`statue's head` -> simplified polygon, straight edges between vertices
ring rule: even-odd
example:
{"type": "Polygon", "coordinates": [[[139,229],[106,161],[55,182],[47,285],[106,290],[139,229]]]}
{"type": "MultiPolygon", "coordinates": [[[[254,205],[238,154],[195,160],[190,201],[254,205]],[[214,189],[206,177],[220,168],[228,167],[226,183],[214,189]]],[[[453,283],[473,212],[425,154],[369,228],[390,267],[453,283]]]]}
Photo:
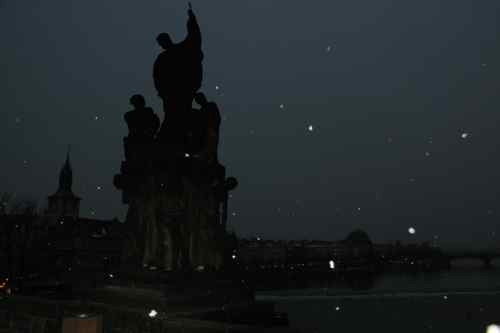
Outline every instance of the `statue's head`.
{"type": "Polygon", "coordinates": [[[201,106],[205,106],[208,102],[206,97],[203,92],[199,92],[197,93],[196,93],[194,98],[195,102],[201,106]]]}
{"type": "Polygon", "coordinates": [[[156,40],[160,46],[164,49],[168,49],[169,47],[173,45],[173,43],[168,33],[161,33],[157,36],[156,40]]]}
{"type": "Polygon", "coordinates": [[[134,106],[136,109],[140,109],[144,108],[145,104],[145,100],[143,96],[139,94],[134,94],[130,99],[130,104],[134,106]]]}

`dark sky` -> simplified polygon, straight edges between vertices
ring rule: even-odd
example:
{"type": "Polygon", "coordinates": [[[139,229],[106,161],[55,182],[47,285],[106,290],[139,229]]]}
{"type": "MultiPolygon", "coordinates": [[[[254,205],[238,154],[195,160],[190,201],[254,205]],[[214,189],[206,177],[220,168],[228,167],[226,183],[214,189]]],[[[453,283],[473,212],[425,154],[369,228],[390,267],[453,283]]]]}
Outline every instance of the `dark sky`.
{"type": "MultiPolygon", "coordinates": [[[[500,2],[492,0],[471,1],[435,0],[246,1],[224,0],[192,2],[202,29],[205,58],[203,91],[219,105],[224,118],[221,131],[220,157],[230,175],[238,177],[240,184],[230,202],[230,225],[240,235],[287,239],[339,239],[355,228],[363,228],[377,241],[422,241],[436,239],[441,244],[465,244],[472,246],[494,246],[499,236],[500,134],[497,129],[500,122],[498,17],[500,2]],[[414,236],[408,233],[409,226],[416,229],[414,236]]],[[[186,1],[152,1],[0,0],[1,68],[0,141],[3,147],[0,189],[35,198],[45,205],[45,197],[56,190],[58,173],[70,143],[74,175],[74,192],[83,198],[81,212],[83,216],[101,218],[124,217],[125,207],[111,181],[123,158],[122,139],[127,133],[122,117],[129,110],[128,99],[133,93],[144,93],[148,103],[162,116],[151,75],[153,62],[160,50],[154,39],[159,32],[169,32],[177,42],[186,35],[186,1]]]]}

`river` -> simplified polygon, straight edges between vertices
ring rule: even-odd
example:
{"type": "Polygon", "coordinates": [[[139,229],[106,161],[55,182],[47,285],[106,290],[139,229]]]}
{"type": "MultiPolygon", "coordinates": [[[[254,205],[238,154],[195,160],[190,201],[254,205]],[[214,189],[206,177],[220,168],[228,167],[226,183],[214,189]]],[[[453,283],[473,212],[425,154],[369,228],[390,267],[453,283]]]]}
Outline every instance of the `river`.
{"type": "Polygon", "coordinates": [[[385,332],[487,332],[487,327],[492,324],[500,324],[500,268],[482,269],[464,262],[453,269],[439,272],[411,274],[382,274],[376,277],[369,289],[355,291],[333,281],[325,282],[315,288],[269,291],[257,293],[257,300],[272,300],[276,302],[276,310],[288,313],[290,326],[302,332],[324,333],[329,332],[385,332]]]}

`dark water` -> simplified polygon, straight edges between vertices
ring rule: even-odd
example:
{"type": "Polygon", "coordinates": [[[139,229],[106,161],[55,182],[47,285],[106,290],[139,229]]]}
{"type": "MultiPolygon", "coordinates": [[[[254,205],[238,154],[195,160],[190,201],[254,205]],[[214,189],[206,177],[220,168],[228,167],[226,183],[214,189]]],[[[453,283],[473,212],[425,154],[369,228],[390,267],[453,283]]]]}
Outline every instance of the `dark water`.
{"type": "Polygon", "coordinates": [[[500,324],[500,268],[486,270],[465,264],[450,270],[435,273],[407,274],[382,274],[373,281],[373,287],[366,290],[351,290],[333,282],[318,288],[272,291],[258,294],[258,299],[270,299],[276,302],[277,310],[289,313],[290,326],[305,332],[460,332],[487,332],[487,327],[491,324],[500,324]]]}

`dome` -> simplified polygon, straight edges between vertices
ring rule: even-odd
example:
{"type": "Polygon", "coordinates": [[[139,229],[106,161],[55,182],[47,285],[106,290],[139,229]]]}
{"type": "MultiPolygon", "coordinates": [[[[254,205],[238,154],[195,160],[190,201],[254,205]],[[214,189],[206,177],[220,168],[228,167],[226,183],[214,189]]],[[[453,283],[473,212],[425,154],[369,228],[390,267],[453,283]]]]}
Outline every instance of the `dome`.
{"type": "Polygon", "coordinates": [[[372,244],[372,242],[368,235],[365,231],[358,229],[353,231],[346,237],[345,241],[356,244],[372,244]]]}

